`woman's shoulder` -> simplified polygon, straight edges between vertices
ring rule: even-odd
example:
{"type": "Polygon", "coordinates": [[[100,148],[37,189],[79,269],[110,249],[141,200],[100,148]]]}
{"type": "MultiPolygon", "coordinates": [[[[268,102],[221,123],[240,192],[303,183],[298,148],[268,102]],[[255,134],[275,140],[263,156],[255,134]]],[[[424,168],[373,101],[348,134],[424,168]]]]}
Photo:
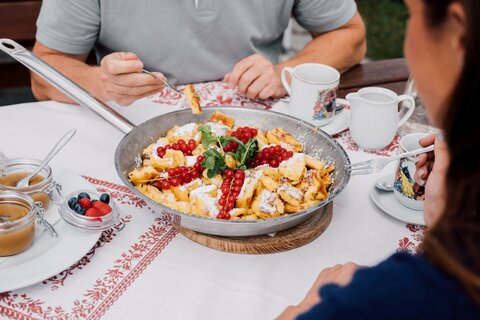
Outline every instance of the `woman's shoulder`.
{"type": "Polygon", "coordinates": [[[359,269],[355,274],[350,284],[345,287],[334,285],[327,285],[319,289],[322,301],[301,319],[324,319],[349,317],[362,318],[419,318],[452,319],[450,318],[475,319],[480,318],[480,311],[459,283],[435,266],[422,256],[416,256],[404,253],[397,253],[374,267],[359,269]]]}

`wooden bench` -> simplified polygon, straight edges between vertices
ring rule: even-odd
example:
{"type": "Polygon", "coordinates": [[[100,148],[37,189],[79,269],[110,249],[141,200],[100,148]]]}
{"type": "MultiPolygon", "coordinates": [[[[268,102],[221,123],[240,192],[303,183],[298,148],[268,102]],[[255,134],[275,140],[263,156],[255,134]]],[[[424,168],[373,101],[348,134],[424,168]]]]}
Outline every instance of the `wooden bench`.
{"type": "Polygon", "coordinates": [[[360,88],[370,86],[378,86],[390,89],[399,94],[403,93],[409,76],[409,71],[405,59],[401,58],[402,59],[393,59],[370,62],[360,64],[345,72],[341,77],[339,95],[343,98],[347,93],[358,91],[360,88]]]}
{"type": "MultiPolygon", "coordinates": [[[[0,0],[0,38],[10,38],[20,43],[26,47],[31,48],[34,42],[36,29],[36,22],[41,6],[41,0],[0,0]]],[[[28,70],[12,59],[2,53],[0,57],[0,88],[15,87],[29,85],[30,79],[28,70]]]]}

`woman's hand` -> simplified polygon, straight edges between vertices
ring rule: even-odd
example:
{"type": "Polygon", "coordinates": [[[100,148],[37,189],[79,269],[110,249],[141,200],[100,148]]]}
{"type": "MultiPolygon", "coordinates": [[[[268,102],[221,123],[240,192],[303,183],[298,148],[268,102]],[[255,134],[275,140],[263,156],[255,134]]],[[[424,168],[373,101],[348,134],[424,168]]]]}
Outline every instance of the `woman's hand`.
{"type": "Polygon", "coordinates": [[[426,225],[429,226],[433,224],[444,210],[446,201],[445,180],[449,164],[449,157],[447,145],[441,134],[430,135],[420,140],[419,142],[422,147],[426,147],[435,144],[435,151],[417,156],[415,179],[419,185],[425,185],[425,195],[424,214],[426,225]]]}
{"type": "Polygon", "coordinates": [[[276,319],[279,320],[294,319],[299,315],[307,311],[320,302],[319,289],[326,284],[336,284],[342,286],[344,286],[351,282],[353,275],[359,266],[351,262],[343,265],[340,264],[330,268],[325,269],[320,273],[312,287],[310,289],[302,302],[295,306],[290,306],[276,319]]]}
{"type": "MultiPolygon", "coordinates": [[[[162,82],[148,74],[141,73],[144,66],[142,62],[135,54],[123,52],[115,52],[104,57],[101,62],[100,67],[100,77],[103,88],[103,95],[105,100],[112,100],[121,105],[131,105],[134,101],[153,94],[162,90],[165,86],[162,82]]],[[[160,77],[162,77],[166,80],[162,73],[155,72],[160,77]]]]}

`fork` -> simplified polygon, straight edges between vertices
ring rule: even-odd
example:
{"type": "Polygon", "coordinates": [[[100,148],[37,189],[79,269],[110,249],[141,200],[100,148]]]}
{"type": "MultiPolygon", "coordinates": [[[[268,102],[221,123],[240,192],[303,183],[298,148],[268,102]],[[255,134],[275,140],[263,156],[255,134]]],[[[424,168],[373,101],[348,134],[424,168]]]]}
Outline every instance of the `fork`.
{"type": "Polygon", "coordinates": [[[162,82],[172,90],[177,93],[183,95],[184,95],[184,93],[180,91],[175,88],[169,83],[162,78],[158,76],[154,73],[144,69],[143,68],[142,72],[151,76],[161,81],[162,82]]]}
{"type": "Polygon", "coordinates": [[[356,175],[371,174],[376,173],[382,170],[386,165],[392,161],[407,157],[413,156],[424,153],[430,152],[434,150],[434,145],[427,147],[418,149],[398,155],[393,157],[387,158],[376,158],[360,162],[355,163],[350,166],[351,172],[352,175],[356,175]]]}

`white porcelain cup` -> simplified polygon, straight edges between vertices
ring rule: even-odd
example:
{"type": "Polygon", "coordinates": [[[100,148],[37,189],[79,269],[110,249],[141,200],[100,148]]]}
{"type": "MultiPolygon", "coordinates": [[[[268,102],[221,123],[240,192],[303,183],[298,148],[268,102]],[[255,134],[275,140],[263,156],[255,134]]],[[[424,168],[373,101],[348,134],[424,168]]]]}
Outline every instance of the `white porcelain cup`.
{"type": "MultiPolygon", "coordinates": [[[[394,186],[394,193],[397,199],[405,206],[414,210],[423,210],[425,194],[425,188],[417,184],[414,177],[416,170],[416,156],[410,157],[400,159],[395,173],[394,186]]],[[[429,134],[422,133],[412,133],[414,134],[409,134],[401,138],[399,152],[402,153],[412,151],[421,148],[419,141],[429,134]]]]}
{"type": "Polygon", "coordinates": [[[281,78],[283,85],[290,96],[290,101],[288,109],[290,115],[301,119],[318,126],[325,125],[331,121],[334,115],[337,104],[343,102],[345,105],[345,100],[341,99],[337,99],[338,89],[340,78],[340,73],[335,69],[327,65],[312,63],[300,64],[294,68],[288,67],[284,68],[281,73],[281,78]],[[287,73],[291,74],[291,85],[287,80],[287,73]]]}
{"type": "Polygon", "coordinates": [[[366,150],[381,150],[390,144],[396,135],[398,128],[408,120],[413,113],[415,106],[415,100],[409,95],[402,95],[398,96],[395,92],[384,88],[376,87],[368,87],[361,89],[355,93],[350,93],[346,97],[351,109],[350,131],[352,138],[359,147],[366,150]],[[401,101],[406,101],[400,111],[398,107],[401,101]],[[403,109],[407,109],[403,117],[399,119],[403,109]]]}

